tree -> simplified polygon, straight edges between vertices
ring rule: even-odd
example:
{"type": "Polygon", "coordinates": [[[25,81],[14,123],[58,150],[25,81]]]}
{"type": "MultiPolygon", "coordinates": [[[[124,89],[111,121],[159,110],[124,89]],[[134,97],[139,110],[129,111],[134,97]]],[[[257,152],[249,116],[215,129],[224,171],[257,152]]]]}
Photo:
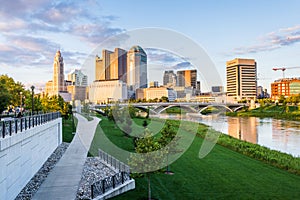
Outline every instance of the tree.
{"type": "Polygon", "coordinates": [[[148,123],[146,120],[144,120],[142,125],[145,129],[147,127],[148,123]]]}
{"type": "Polygon", "coordinates": [[[177,140],[178,142],[179,137],[176,137],[176,132],[171,125],[170,122],[167,121],[165,125],[161,131],[161,137],[159,138],[159,142],[161,146],[166,148],[166,160],[167,164],[166,173],[169,174],[171,173],[169,169],[169,155],[174,154],[181,152],[181,151],[182,150],[178,149],[178,145],[177,140]]]}
{"type": "Polygon", "coordinates": [[[21,93],[20,95],[21,91],[23,95],[27,97],[29,93],[29,91],[26,91],[23,84],[19,82],[15,82],[14,79],[6,75],[0,75],[0,111],[1,113],[9,106],[15,107],[21,105],[21,93]]]}
{"type": "Polygon", "coordinates": [[[168,97],[164,96],[162,96],[159,101],[162,102],[169,102],[169,101],[168,97]]]}
{"type": "Polygon", "coordinates": [[[9,104],[11,96],[6,87],[5,88],[5,84],[4,82],[0,80],[0,113],[2,113],[6,108],[9,104]]]}
{"type": "Polygon", "coordinates": [[[122,130],[124,131],[122,132],[126,135],[124,136],[130,136],[130,134],[132,131],[132,122],[131,118],[126,117],[128,118],[125,119],[125,123],[122,130]]]}
{"type": "Polygon", "coordinates": [[[137,154],[132,155],[130,158],[129,163],[133,171],[137,172],[140,174],[145,175],[147,176],[148,184],[148,199],[150,200],[151,198],[151,184],[150,179],[152,174],[158,171],[158,170],[162,164],[163,156],[163,154],[160,149],[160,144],[157,139],[155,139],[152,135],[151,131],[146,128],[142,137],[136,140],[136,146],[135,150],[137,154]]]}
{"type": "Polygon", "coordinates": [[[286,99],[285,98],[283,95],[281,95],[278,100],[279,103],[284,103],[286,99]]]}

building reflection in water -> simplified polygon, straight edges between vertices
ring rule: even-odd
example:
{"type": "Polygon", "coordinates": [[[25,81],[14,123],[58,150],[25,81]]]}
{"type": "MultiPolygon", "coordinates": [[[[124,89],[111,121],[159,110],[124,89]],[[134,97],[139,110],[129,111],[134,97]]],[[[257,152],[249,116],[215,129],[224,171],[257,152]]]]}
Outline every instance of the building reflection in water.
{"type": "Polygon", "coordinates": [[[233,137],[250,142],[256,144],[258,139],[257,134],[256,118],[254,117],[244,118],[238,117],[240,118],[231,117],[233,118],[228,118],[228,134],[233,137]]]}

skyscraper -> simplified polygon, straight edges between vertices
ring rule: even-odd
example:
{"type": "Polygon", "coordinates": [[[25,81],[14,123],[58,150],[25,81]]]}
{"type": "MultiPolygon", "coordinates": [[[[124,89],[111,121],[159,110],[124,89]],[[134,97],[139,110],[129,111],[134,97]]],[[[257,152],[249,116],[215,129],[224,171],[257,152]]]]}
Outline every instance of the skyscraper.
{"type": "Polygon", "coordinates": [[[103,66],[105,69],[105,80],[111,80],[111,76],[110,72],[112,71],[110,65],[111,67],[111,63],[110,61],[111,55],[113,52],[108,50],[104,50],[106,49],[102,50],[102,62],[103,66]]]}
{"type": "Polygon", "coordinates": [[[102,58],[101,58],[97,55],[96,54],[95,61],[95,80],[105,80],[105,68],[103,64],[102,58]]]}
{"type": "Polygon", "coordinates": [[[53,69],[53,83],[52,88],[53,86],[53,91],[56,93],[63,91],[65,91],[64,71],[64,67],[63,58],[61,55],[61,52],[58,50],[54,58],[53,69]]]}
{"type": "Polygon", "coordinates": [[[144,50],[139,46],[134,46],[128,51],[127,56],[127,84],[129,88],[129,90],[135,92],[136,89],[141,88],[147,88],[147,56],[144,50]]]}
{"type": "Polygon", "coordinates": [[[127,62],[127,51],[124,50],[120,48],[115,48],[114,52],[111,54],[110,55],[110,79],[113,80],[121,80],[126,83],[127,62]]]}
{"type": "Polygon", "coordinates": [[[81,71],[81,70],[76,69],[74,70],[70,73],[68,75],[68,81],[71,81],[72,83],[72,85],[79,86],[87,86],[88,84],[87,75],[83,74],[81,71]]]}
{"type": "Polygon", "coordinates": [[[141,47],[137,46],[133,46],[128,52],[120,48],[115,48],[114,52],[106,50],[102,50],[102,58],[96,55],[95,62],[95,80],[89,88],[89,97],[92,102],[104,102],[108,99],[122,100],[135,97],[136,89],[141,88],[147,88],[147,55],[141,47]],[[119,95],[112,95],[111,92],[119,95]],[[126,98],[124,96],[126,91],[126,98]],[[124,88],[125,85],[126,90],[124,88]]]}
{"type": "Polygon", "coordinates": [[[62,96],[62,99],[63,97],[65,101],[71,101],[71,95],[67,90],[67,86],[69,85],[69,81],[65,81],[64,78],[64,65],[63,58],[60,51],[58,50],[55,55],[54,59],[53,68],[53,73],[52,80],[51,80],[46,83],[45,93],[49,95],[49,96],[58,95],[62,96]]]}
{"type": "Polygon", "coordinates": [[[163,81],[163,85],[170,87],[172,87],[176,86],[176,81],[177,77],[173,70],[169,70],[164,72],[163,81]]]}
{"type": "Polygon", "coordinates": [[[127,71],[127,52],[124,50],[120,48],[115,48],[114,52],[107,50],[102,50],[102,58],[101,58],[97,55],[96,54],[95,63],[95,80],[105,81],[112,80],[121,80],[126,83],[126,75],[125,75],[127,71]]]}
{"type": "Polygon", "coordinates": [[[183,70],[181,71],[177,71],[177,86],[184,87],[191,87],[195,89],[196,89],[197,74],[197,70],[183,70]]]}
{"type": "Polygon", "coordinates": [[[246,59],[236,58],[236,59],[229,61],[226,62],[226,66],[227,88],[227,97],[231,97],[235,100],[248,99],[255,99],[256,97],[257,83],[257,76],[256,63],[254,59],[246,59]]]}

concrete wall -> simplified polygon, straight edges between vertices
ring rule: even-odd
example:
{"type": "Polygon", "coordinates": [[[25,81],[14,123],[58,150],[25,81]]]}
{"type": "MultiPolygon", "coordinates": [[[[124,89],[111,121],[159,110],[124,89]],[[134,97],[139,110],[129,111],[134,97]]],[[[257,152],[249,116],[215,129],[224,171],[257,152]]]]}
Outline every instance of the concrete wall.
{"type": "Polygon", "coordinates": [[[136,180],[132,179],[125,182],[125,183],[115,188],[110,190],[104,194],[97,197],[92,200],[103,200],[108,199],[121,194],[130,190],[136,189],[135,188],[135,181],[136,180]]]}
{"type": "Polygon", "coordinates": [[[15,198],[27,183],[35,174],[62,141],[62,119],[59,118],[54,120],[19,133],[15,134],[10,137],[2,138],[0,140],[0,199],[10,200],[15,198]]]}

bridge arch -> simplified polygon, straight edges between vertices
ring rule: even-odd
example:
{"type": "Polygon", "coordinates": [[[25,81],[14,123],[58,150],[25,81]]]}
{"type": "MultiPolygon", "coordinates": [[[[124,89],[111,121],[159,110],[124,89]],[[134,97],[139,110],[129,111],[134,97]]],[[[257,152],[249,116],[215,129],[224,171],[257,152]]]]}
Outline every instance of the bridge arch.
{"type": "Polygon", "coordinates": [[[240,106],[238,107],[233,109],[234,113],[235,112],[239,110],[244,108],[246,106],[240,106]]]}
{"type": "Polygon", "coordinates": [[[208,108],[212,107],[216,107],[216,108],[220,107],[224,108],[230,112],[234,112],[235,111],[225,105],[209,105],[205,107],[200,109],[198,112],[199,113],[201,113],[208,108]]]}
{"type": "Polygon", "coordinates": [[[159,114],[164,111],[170,108],[175,107],[184,108],[190,112],[195,113],[197,113],[197,110],[192,107],[188,105],[172,105],[174,104],[166,106],[162,105],[154,109],[153,111],[157,113],[158,114],[159,114]]]}
{"type": "Polygon", "coordinates": [[[89,110],[99,113],[97,114],[101,114],[103,116],[107,116],[107,114],[101,109],[94,109],[92,108],[89,110]]]}

